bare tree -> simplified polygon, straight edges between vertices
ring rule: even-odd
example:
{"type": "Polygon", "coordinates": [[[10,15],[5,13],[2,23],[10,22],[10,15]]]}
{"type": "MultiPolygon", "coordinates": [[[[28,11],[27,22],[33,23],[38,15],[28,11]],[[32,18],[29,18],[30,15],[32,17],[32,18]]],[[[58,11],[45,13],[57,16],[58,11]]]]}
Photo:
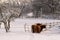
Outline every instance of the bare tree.
{"type": "Polygon", "coordinates": [[[8,3],[4,2],[0,5],[0,11],[2,12],[0,12],[2,20],[0,22],[3,22],[5,26],[6,32],[8,32],[10,28],[10,22],[12,18],[19,18],[20,17],[23,10],[26,4],[27,3],[29,2],[22,0],[24,1],[19,0],[19,3],[17,0],[15,1],[9,0],[9,2],[8,3]]]}

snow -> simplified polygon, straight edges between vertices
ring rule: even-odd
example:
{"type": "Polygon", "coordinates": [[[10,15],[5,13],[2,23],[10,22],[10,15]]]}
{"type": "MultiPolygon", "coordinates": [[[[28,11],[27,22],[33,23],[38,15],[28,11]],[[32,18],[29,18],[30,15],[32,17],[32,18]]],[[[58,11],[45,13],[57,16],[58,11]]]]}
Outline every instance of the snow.
{"type": "Polygon", "coordinates": [[[40,33],[33,33],[31,32],[31,28],[30,28],[32,24],[37,23],[45,23],[56,22],[60,22],[60,20],[56,20],[46,19],[16,19],[15,21],[11,21],[11,25],[10,32],[6,33],[4,27],[3,23],[1,26],[2,26],[0,29],[0,40],[60,40],[60,28],[57,26],[55,26],[51,28],[48,30],[44,31],[44,30],[40,33]],[[29,31],[27,31],[25,32],[24,26],[26,23],[26,27],[29,27],[29,31]]]}
{"type": "Polygon", "coordinates": [[[32,11],[31,13],[26,14],[29,16],[33,16],[33,15],[32,11]]]}

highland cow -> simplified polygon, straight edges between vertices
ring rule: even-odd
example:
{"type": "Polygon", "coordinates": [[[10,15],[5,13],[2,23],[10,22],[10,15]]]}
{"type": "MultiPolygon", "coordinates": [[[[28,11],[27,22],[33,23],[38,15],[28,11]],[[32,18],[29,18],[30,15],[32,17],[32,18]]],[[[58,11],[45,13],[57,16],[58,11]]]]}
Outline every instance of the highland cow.
{"type": "Polygon", "coordinates": [[[35,33],[40,33],[45,27],[46,29],[46,25],[43,25],[39,23],[35,23],[37,24],[32,25],[32,32],[35,33]]]}

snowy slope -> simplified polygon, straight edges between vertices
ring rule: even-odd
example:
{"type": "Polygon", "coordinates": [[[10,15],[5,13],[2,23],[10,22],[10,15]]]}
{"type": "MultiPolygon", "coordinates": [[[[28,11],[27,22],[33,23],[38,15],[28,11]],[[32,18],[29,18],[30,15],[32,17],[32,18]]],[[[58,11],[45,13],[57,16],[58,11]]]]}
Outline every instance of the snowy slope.
{"type": "Polygon", "coordinates": [[[45,19],[16,19],[16,20],[11,22],[11,25],[10,32],[6,33],[4,28],[3,24],[1,25],[2,27],[0,30],[0,40],[60,40],[60,30],[58,26],[50,28],[49,30],[43,31],[42,32],[38,34],[39,33],[31,33],[31,29],[28,30],[30,31],[25,32],[24,27],[25,23],[27,27],[28,26],[30,28],[32,24],[37,23],[44,23],[57,22],[57,21],[60,22],[60,20],[53,20],[47,19],[49,20],[45,19]]]}

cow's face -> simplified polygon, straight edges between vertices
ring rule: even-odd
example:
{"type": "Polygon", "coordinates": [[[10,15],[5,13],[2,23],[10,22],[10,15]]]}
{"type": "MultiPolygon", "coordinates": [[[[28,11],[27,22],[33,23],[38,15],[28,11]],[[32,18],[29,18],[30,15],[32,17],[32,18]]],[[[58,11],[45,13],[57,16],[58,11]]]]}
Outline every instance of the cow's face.
{"type": "Polygon", "coordinates": [[[41,25],[42,28],[46,28],[46,25],[41,25]]]}

